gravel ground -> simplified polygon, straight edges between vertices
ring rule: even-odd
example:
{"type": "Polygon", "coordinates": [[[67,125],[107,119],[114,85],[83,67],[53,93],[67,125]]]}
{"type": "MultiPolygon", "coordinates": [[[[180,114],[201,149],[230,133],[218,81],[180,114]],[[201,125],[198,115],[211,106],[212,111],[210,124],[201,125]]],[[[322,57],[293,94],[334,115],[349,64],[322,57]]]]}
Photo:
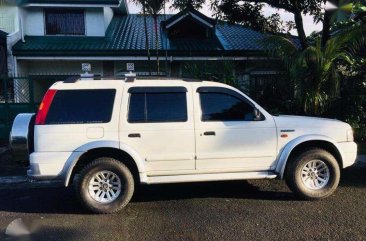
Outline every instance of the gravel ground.
{"type": "Polygon", "coordinates": [[[32,233],[26,240],[164,240],[221,240],[366,240],[366,166],[355,166],[343,171],[340,186],[334,195],[327,199],[315,202],[297,200],[283,182],[278,180],[266,180],[204,183],[194,184],[178,184],[139,186],[132,202],[122,212],[111,215],[93,215],[86,212],[78,203],[72,188],[65,188],[48,185],[37,186],[28,184],[4,185],[0,186],[0,240],[12,240],[5,236],[4,232],[9,223],[18,218],[22,218],[32,233]]]}

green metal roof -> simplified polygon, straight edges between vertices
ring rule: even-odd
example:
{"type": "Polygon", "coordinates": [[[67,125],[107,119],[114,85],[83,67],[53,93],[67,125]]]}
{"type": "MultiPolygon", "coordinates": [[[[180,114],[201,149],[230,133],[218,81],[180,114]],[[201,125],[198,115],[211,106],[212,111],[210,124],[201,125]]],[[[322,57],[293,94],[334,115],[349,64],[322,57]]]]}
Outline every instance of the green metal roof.
{"type": "Polygon", "coordinates": [[[76,5],[83,4],[104,5],[114,5],[118,6],[119,4],[119,0],[17,0],[17,4],[19,5],[34,4],[67,4],[76,5]]]}
{"type": "MultiPolygon", "coordinates": [[[[142,15],[134,14],[119,16],[114,16],[107,30],[105,37],[50,36],[25,36],[25,42],[19,41],[13,48],[14,55],[21,56],[111,56],[146,55],[144,23],[142,15]]],[[[158,47],[159,50],[164,50],[166,45],[170,55],[198,55],[202,54],[220,56],[233,54],[250,55],[263,53],[263,47],[260,42],[265,38],[265,34],[240,25],[234,25],[219,21],[215,27],[215,36],[210,39],[181,38],[179,39],[169,40],[166,35],[164,29],[159,27],[160,30],[158,36],[159,40],[158,47]]],[[[154,22],[152,17],[148,16],[147,18],[150,49],[155,50],[154,22]]],[[[158,20],[159,25],[163,21],[172,17],[174,15],[159,15],[158,20]]]]}
{"type": "Polygon", "coordinates": [[[192,7],[188,6],[186,9],[176,14],[171,16],[170,18],[165,21],[162,22],[162,26],[166,26],[184,16],[190,13],[192,13],[198,17],[212,25],[214,25],[216,24],[216,20],[213,19],[208,17],[200,12],[196,10],[192,7]]]}

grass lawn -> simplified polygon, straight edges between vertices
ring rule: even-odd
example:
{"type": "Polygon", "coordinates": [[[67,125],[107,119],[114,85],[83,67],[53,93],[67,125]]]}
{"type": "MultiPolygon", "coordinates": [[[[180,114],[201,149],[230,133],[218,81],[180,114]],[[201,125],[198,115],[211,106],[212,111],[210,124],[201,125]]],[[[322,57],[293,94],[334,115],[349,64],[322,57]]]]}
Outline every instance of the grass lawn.
{"type": "Polygon", "coordinates": [[[361,143],[357,143],[358,149],[358,154],[361,154],[366,155],[366,142],[359,142],[361,143]]]}

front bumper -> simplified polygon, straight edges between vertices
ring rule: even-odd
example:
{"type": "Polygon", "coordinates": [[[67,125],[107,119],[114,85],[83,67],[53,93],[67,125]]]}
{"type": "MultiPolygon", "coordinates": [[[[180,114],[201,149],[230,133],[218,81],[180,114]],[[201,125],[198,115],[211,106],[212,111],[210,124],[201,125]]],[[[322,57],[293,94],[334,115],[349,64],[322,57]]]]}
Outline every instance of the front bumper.
{"type": "Polygon", "coordinates": [[[343,168],[345,168],[351,166],[356,162],[357,156],[357,144],[354,142],[340,142],[342,143],[337,143],[339,148],[341,151],[343,163],[343,168]]]}
{"type": "Polygon", "coordinates": [[[65,165],[69,157],[71,156],[72,152],[35,152],[30,155],[30,168],[27,172],[27,175],[32,179],[38,180],[53,179],[61,178],[63,171],[65,165]]]}

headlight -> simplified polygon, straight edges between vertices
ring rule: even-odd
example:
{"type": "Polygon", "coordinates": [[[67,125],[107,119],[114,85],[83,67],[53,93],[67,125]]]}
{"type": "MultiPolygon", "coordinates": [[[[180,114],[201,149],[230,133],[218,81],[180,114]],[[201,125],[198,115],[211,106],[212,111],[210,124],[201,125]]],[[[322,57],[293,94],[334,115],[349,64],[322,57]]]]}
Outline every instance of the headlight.
{"type": "Polygon", "coordinates": [[[349,142],[353,142],[354,140],[353,131],[354,130],[350,129],[347,131],[347,141],[349,142]]]}

